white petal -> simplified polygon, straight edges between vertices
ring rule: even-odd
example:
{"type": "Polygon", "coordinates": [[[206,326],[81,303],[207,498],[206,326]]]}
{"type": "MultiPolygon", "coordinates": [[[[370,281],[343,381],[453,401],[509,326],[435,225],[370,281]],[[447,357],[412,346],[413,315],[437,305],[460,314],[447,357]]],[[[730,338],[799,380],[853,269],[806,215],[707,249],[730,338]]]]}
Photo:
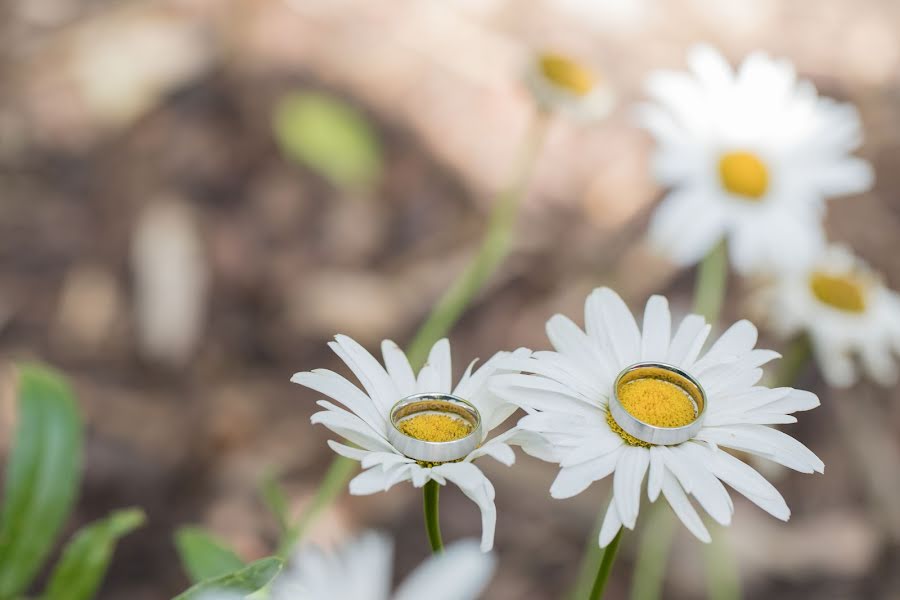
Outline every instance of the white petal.
{"type": "Polygon", "coordinates": [[[292,382],[322,393],[347,407],[351,411],[366,422],[381,435],[385,435],[387,423],[385,417],[373,400],[345,378],[331,371],[323,369],[318,369],[311,372],[302,372],[294,374],[291,379],[292,382]]]}
{"type": "Polygon", "coordinates": [[[751,467],[724,451],[708,451],[706,462],[713,474],[763,509],[781,520],[788,520],[790,513],[789,509],[780,493],[761,475],[751,467]]]}
{"type": "Polygon", "coordinates": [[[405,397],[416,393],[416,378],[406,355],[392,340],[384,340],[381,347],[383,357],[387,372],[393,381],[401,397],[405,397]]]}
{"type": "Polygon", "coordinates": [[[644,477],[649,465],[649,451],[645,448],[627,446],[619,454],[618,462],[615,467],[614,492],[618,513],[624,526],[632,530],[635,526],[640,506],[640,494],[644,477]]]}
{"type": "Polygon", "coordinates": [[[432,347],[428,357],[426,365],[432,366],[435,370],[438,376],[438,387],[432,391],[447,394],[451,393],[452,385],[452,367],[449,341],[445,338],[437,341],[432,347]]]}
{"type": "Polygon", "coordinates": [[[653,445],[650,449],[650,460],[648,474],[648,486],[647,484],[648,499],[652,502],[656,501],[661,491],[662,483],[665,472],[665,462],[661,447],[653,445]]]}
{"type": "Polygon", "coordinates": [[[446,463],[433,468],[432,471],[441,475],[458,486],[466,496],[478,505],[482,518],[482,531],[481,550],[486,553],[492,549],[496,524],[496,508],[494,504],[494,487],[478,467],[468,462],[446,463]]]}
{"type": "Polygon", "coordinates": [[[601,527],[599,538],[599,547],[604,548],[610,544],[615,536],[620,530],[622,526],[622,522],[617,512],[615,499],[613,498],[609,505],[601,527]]]}
{"type": "Polygon", "coordinates": [[[345,438],[354,444],[373,451],[393,452],[393,447],[372,430],[370,426],[354,415],[348,412],[339,412],[332,410],[325,410],[313,414],[310,419],[311,424],[322,424],[335,433],[345,438]]]}
{"type": "Polygon", "coordinates": [[[602,479],[618,469],[617,464],[620,460],[621,452],[612,452],[598,458],[569,467],[562,467],[550,488],[550,493],[553,498],[560,499],[570,498],[581,493],[595,481],[602,479]]]}
{"type": "Polygon", "coordinates": [[[593,371],[598,363],[604,364],[605,360],[586,333],[567,317],[558,314],[551,317],[546,324],[546,332],[549,340],[556,351],[564,355],[575,363],[583,370],[589,373],[593,371]]]}
{"type": "Polygon", "coordinates": [[[328,344],[353,372],[369,395],[379,407],[382,414],[387,415],[390,409],[400,396],[391,378],[374,357],[359,344],[348,336],[337,335],[334,342],[328,344]]]}
{"type": "Polygon", "coordinates": [[[704,370],[718,365],[723,362],[736,360],[750,352],[755,346],[758,335],[756,327],[749,321],[742,320],[735,323],[725,331],[704,356],[694,366],[694,372],[698,375],[702,374],[704,370]]]}
{"type": "Polygon", "coordinates": [[[409,576],[399,588],[394,596],[395,600],[477,600],[486,586],[495,568],[496,559],[490,554],[485,554],[480,551],[476,541],[462,541],[447,547],[444,552],[428,559],[409,576]]]}
{"type": "Polygon", "coordinates": [[[350,493],[353,495],[368,495],[380,492],[386,491],[396,483],[397,472],[407,470],[403,464],[390,469],[385,470],[378,466],[362,472],[351,480],[349,486],[350,493]]]}
{"type": "Polygon", "coordinates": [[[691,368],[704,344],[711,329],[702,316],[698,315],[688,315],[681,322],[671,342],[666,362],[684,368],[691,368]]]}
{"type": "Polygon", "coordinates": [[[693,507],[682,489],[671,473],[666,472],[663,479],[662,488],[663,494],[675,513],[688,529],[692,533],[702,542],[709,543],[711,540],[709,533],[696,511],[693,507]]]}
{"type": "Polygon", "coordinates": [[[564,385],[543,377],[532,375],[505,374],[496,376],[492,380],[492,388],[510,402],[527,409],[564,413],[568,412],[590,418],[600,412],[600,407],[564,385]]]}
{"type": "Polygon", "coordinates": [[[644,313],[644,318],[642,330],[641,351],[641,360],[665,360],[668,353],[671,331],[671,317],[667,300],[664,296],[654,295],[647,302],[644,313]]]}
{"type": "Polygon", "coordinates": [[[419,372],[417,380],[417,393],[440,393],[441,380],[441,376],[437,368],[427,363],[419,372]]]}
{"type": "Polygon", "coordinates": [[[631,312],[618,294],[609,288],[603,288],[595,289],[587,299],[585,313],[588,332],[591,337],[598,340],[606,340],[610,354],[616,358],[617,366],[622,368],[638,361],[640,355],[641,335],[636,322],[631,312]]]}
{"type": "Polygon", "coordinates": [[[717,202],[705,197],[705,192],[686,186],[669,193],[652,215],[648,234],[653,245],[670,260],[680,266],[695,264],[708,253],[723,236],[725,232],[725,224],[723,211],[717,202]],[[687,230],[691,235],[684,235],[687,230]]]}

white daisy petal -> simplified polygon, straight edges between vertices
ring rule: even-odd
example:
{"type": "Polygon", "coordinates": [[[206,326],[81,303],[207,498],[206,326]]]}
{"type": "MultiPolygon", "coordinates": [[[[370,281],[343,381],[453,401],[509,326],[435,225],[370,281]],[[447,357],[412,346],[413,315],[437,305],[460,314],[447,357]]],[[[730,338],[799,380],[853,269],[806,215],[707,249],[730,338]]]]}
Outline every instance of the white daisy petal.
{"type": "MultiPolygon", "coordinates": [[[[769,389],[759,386],[762,365],[778,357],[776,352],[756,348],[757,330],[749,321],[738,322],[724,333],[698,361],[710,329],[701,316],[692,315],[683,320],[670,340],[671,322],[665,299],[654,297],[647,303],[642,333],[620,298],[608,290],[596,290],[585,305],[588,339],[566,318],[557,316],[549,329],[565,338],[555,352],[536,352],[529,360],[516,362],[516,367],[534,374],[500,375],[493,386],[511,401],[519,404],[528,414],[520,419],[508,443],[518,436],[525,451],[561,467],[549,491],[554,498],[568,498],[585,491],[593,481],[612,475],[614,492],[598,540],[602,547],[610,543],[622,526],[634,529],[638,517],[643,479],[647,476],[647,496],[653,503],[662,493],[682,522],[696,537],[708,542],[710,535],[690,500],[690,494],[717,523],[729,525],[735,508],[725,483],[779,519],[789,514],[780,494],[757,473],[718,447],[747,451],[807,473],[823,470],[823,463],[804,445],[769,425],[796,421],[792,413],[808,410],[820,404],[815,394],[788,388],[769,389]],[[635,438],[625,433],[607,408],[612,392],[613,379],[601,370],[591,373],[576,349],[580,346],[610,357],[619,370],[640,359],[673,364],[699,382],[706,393],[708,413],[696,436],[669,446],[652,445],[656,440],[635,438]]],[[[686,419],[682,395],[666,386],[644,385],[618,397],[625,412],[646,410],[646,422],[666,428],[664,423],[686,419]],[[651,394],[657,395],[651,408],[640,406],[651,394]]],[[[677,371],[666,382],[678,385],[677,371]]],[[[642,377],[656,378],[657,372],[647,371],[642,377]]],[[[900,318],[895,333],[900,341],[900,318]]]]}
{"type": "Polygon", "coordinates": [[[386,415],[400,396],[392,380],[385,370],[372,355],[359,344],[347,336],[337,335],[334,342],[328,344],[353,372],[369,395],[380,408],[382,414],[386,415]]]}
{"type": "Polygon", "coordinates": [[[609,505],[603,522],[601,526],[601,530],[599,536],[599,547],[604,548],[610,544],[616,535],[622,529],[622,522],[618,514],[614,499],[609,505]]]}
{"type": "Polygon", "coordinates": [[[644,361],[651,360],[664,360],[668,353],[671,331],[671,316],[669,311],[667,299],[663,296],[653,295],[648,301],[646,305],[642,330],[641,348],[640,359],[644,361]]]}
{"type": "Polygon", "coordinates": [[[666,362],[675,366],[686,368],[692,367],[704,344],[711,330],[711,326],[707,324],[704,318],[699,315],[688,315],[681,322],[670,344],[666,362]]]}
{"type": "Polygon", "coordinates": [[[457,485],[468,498],[475,502],[481,511],[482,521],[482,536],[481,547],[482,551],[487,552],[492,550],[496,523],[496,508],[494,504],[494,490],[493,486],[480,469],[471,463],[463,462],[459,463],[446,463],[433,468],[431,470],[457,485]]]}
{"type": "Polygon", "coordinates": [[[392,340],[384,340],[382,343],[382,354],[387,372],[393,381],[401,397],[406,397],[416,393],[416,378],[412,368],[404,352],[392,340]]]}
{"type": "Polygon", "coordinates": [[[432,600],[477,600],[486,586],[495,568],[496,562],[495,557],[480,552],[477,542],[463,541],[449,546],[440,554],[434,556],[410,574],[397,590],[393,600],[421,600],[425,598],[432,600]]]}
{"type": "Polygon", "coordinates": [[[362,472],[351,480],[349,486],[350,493],[353,495],[370,495],[379,492],[385,492],[397,482],[396,477],[398,473],[407,471],[404,465],[397,465],[386,470],[378,466],[374,467],[362,472]]]}
{"type": "Polygon", "coordinates": [[[386,430],[386,420],[383,414],[370,398],[349,381],[334,372],[323,369],[318,369],[311,372],[295,373],[290,381],[324,394],[341,403],[356,415],[368,423],[374,426],[377,431],[383,435],[386,430]]]}
{"type": "Polygon", "coordinates": [[[434,344],[429,354],[426,364],[434,369],[437,375],[437,387],[430,390],[446,394],[451,393],[452,385],[452,367],[449,342],[445,337],[434,344]]]}
{"type": "Polygon", "coordinates": [[[313,414],[310,419],[311,424],[322,424],[335,433],[355,444],[368,450],[389,452],[393,449],[386,441],[379,436],[363,421],[348,412],[343,413],[330,410],[325,410],[313,414]]]}
{"type": "Polygon", "coordinates": [[[620,453],[615,467],[614,492],[618,513],[625,527],[633,529],[636,523],[640,505],[640,494],[643,480],[649,465],[649,452],[643,448],[628,446],[620,453]]]}
{"type": "Polygon", "coordinates": [[[705,543],[709,543],[711,538],[701,519],[676,480],[670,473],[666,472],[663,477],[662,488],[662,492],[671,507],[683,524],[701,541],[705,543]]]}

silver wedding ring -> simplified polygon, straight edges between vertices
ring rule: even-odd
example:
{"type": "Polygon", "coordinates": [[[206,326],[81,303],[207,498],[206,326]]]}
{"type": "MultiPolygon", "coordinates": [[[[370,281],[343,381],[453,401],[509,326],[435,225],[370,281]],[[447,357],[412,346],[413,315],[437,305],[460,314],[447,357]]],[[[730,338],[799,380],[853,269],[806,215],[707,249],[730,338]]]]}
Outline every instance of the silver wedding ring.
{"type": "Polygon", "coordinates": [[[652,362],[640,362],[632,365],[621,371],[614,382],[609,404],[609,409],[614,420],[624,431],[637,439],[652,445],[674,445],[682,443],[696,436],[699,432],[706,414],[707,398],[702,386],[695,378],[678,368],[664,363],[652,362]],[[696,411],[696,417],[691,423],[678,427],[660,427],[642,421],[626,410],[621,403],[619,393],[621,386],[639,379],[657,379],[669,382],[681,388],[692,401],[696,411]]]}
{"type": "Polygon", "coordinates": [[[479,446],[482,436],[482,424],[480,414],[476,407],[466,400],[450,394],[425,393],[412,395],[402,399],[393,406],[390,413],[391,427],[388,428],[388,438],[391,444],[404,455],[415,460],[430,463],[439,463],[455,461],[465,457],[479,446]],[[398,427],[404,420],[420,415],[429,413],[446,415],[463,420],[471,427],[471,431],[464,437],[450,441],[438,442],[423,440],[407,435],[398,427]]]}

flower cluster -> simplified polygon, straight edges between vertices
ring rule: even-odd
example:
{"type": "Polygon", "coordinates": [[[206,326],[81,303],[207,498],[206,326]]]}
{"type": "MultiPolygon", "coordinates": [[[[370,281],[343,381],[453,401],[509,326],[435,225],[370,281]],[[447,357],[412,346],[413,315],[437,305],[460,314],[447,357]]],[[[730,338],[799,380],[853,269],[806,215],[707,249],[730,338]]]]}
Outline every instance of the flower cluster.
{"type": "Polygon", "coordinates": [[[688,54],[689,73],[662,71],[649,76],[646,87],[654,102],[639,107],[638,120],[658,142],[652,162],[655,177],[670,190],[654,215],[650,227],[650,241],[682,266],[697,262],[717,244],[726,239],[732,265],[740,273],[764,280],[761,308],[764,321],[782,336],[809,335],[824,377],[831,385],[845,387],[857,381],[852,355],[858,355],[869,374],[878,382],[889,384],[897,380],[897,368],[891,355],[900,351],[900,297],[886,288],[862,261],[839,247],[828,245],[822,226],[827,199],[867,191],[874,181],[870,163],[851,154],[862,144],[861,120],[854,106],[819,96],[812,83],[798,78],[792,63],[754,52],[735,71],[712,47],[696,45],[688,54]]]}

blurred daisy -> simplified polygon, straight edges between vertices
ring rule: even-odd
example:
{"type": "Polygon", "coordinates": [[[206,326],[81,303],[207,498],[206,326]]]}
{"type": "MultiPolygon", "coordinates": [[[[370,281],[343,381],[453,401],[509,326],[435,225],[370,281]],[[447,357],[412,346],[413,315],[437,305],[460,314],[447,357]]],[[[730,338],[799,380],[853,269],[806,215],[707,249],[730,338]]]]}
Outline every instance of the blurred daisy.
{"type": "Polygon", "coordinates": [[[557,499],[575,496],[600,479],[613,475],[613,498],[607,510],[599,538],[600,545],[606,547],[623,526],[633,530],[639,513],[641,488],[646,477],[649,501],[654,502],[661,493],[687,528],[702,541],[709,541],[710,535],[689,499],[690,494],[717,523],[729,524],[734,508],[723,481],[777,518],[787,521],[790,512],[780,493],[755,470],[721,448],[751,453],[805,473],[823,472],[823,463],[801,443],[770,425],[796,422],[791,413],[816,407],[820,403],[814,394],[789,388],[770,389],[759,386],[763,364],[779,356],[774,351],[755,349],[757,330],[749,321],[740,321],[728,329],[705,353],[700,352],[711,329],[699,315],[686,316],[671,336],[671,317],[665,297],[651,296],[644,312],[643,333],[619,295],[604,287],[589,295],[585,307],[586,333],[565,316],[556,315],[547,323],[547,333],[556,352],[537,352],[531,357],[510,359],[509,367],[535,374],[503,374],[493,378],[495,391],[528,411],[517,427],[543,436],[543,443],[523,443],[523,450],[562,467],[549,492],[557,499]]]}
{"type": "MultiPolygon", "coordinates": [[[[432,346],[426,365],[415,375],[404,353],[392,341],[382,342],[383,366],[359,344],[347,336],[339,335],[329,345],[360,381],[365,392],[340,375],[325,369],[296,373],[291,381],[320,392],[342,404],[347,410],[324,400],[317,402],[324,409],[311,417],[312,424],[321,423],[356,446],[352,447],[333,441],[327,443],[338,454],[361,462],[364,471],[350,482],[350,494],[365,495],[386,491],[398,483],[409,480],[418,489],[431,480],[441,485],[453,482],[480,508],[482,519],[482,550],[492,549],[496,517],[493,485],[471,461],[486,454],[506,465],[513,465],[515,457],[509,443],[516,434],[514,429],[486,442],[488,433],[503,422],[516,410],[516,406],[506,403],[488,389],[487,379],[499,370],[510,353],[499,353],[475,371],[473,360],[456,387],[452,388],[450,343],[444,338],[432,346]],[[476,431],[452,414],[436,414],[432,411],[416,414],[396,426],[392,411],[399,401],[420,396],[451,395],[476,408],[481,423],[476,431]],[[397,447],[398,441],[446,444],[468,439],[469,434],[479,436],[464,455],[445,462],[431,462],[409,457],[397,447]]],[[[513,355],[525,358],[530,352],[521,348],[513,355]]]]}
{"type": "Polygon", "coordinates": [[[870,187],[874,176],[868,162],[849,154],[862,144],[860,119],[854,106],[818,96],[811,82],[798,79],[790,61],[772,59],[762,53],[751,54],[735,72],[722,56],[709,46],[692,47],[688,54],[689,73],[665,71],[650,75],[646,88],[656,103],[643,105],[638,112],[639,121],[657,140],[653,169],[660,184],[673,188],[651,218],[650,240],[680,265],[697,263],[722,238],[727,238],[733,266],[742,272],[808,264],[823,246],[821,223],[825,198],[863,192],[870,187]]]}
{"type": "Polygon", "coordinates": [[[883,385],[891,385],[897,382],[897,365],[892,354],[900,354],[900,295],[885,287],[879,277],[860,259],[843,246],[831,245],[809,269],[782,273],[765,286],[758,297],[760,310],[765,311],[768,322],[776,333],[786,338],[802,333],[808,334],[823,376],[830,386],[847,387],[856,382],[857,375],[852,356],[858,355],[865,370],[874,380],[883,385]]]}
{"type": "Polygon", "coordinates": [[[374,533],[367,533],[332,554],[310,547],[299,550],[291,564],[272,584],[271,600],[404,600],[463,600],[476,599],[486,586],[494,570],[495,563],[494,556],[480,552],[477,542],[465,541],[451,545],[442,553],[429,558],[408,577],[392,595],[390,591],[392,575],[393,545],[387,537],[374,533]]]}
{"type": "Polygon", "coordinates": [[[534,55],[526,75],[526,83],[539,105],[549,111],[558,111],[583,120],[599,120],[610,113],[614,104],[614,96],[610,87],[591,67],[563,54],[547,52],[534,55]]]}

